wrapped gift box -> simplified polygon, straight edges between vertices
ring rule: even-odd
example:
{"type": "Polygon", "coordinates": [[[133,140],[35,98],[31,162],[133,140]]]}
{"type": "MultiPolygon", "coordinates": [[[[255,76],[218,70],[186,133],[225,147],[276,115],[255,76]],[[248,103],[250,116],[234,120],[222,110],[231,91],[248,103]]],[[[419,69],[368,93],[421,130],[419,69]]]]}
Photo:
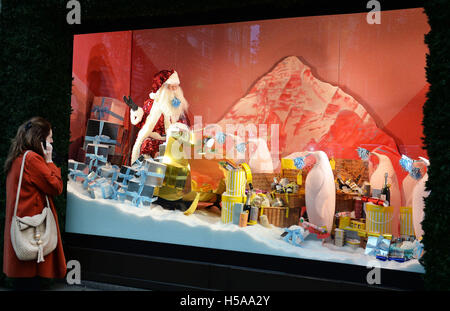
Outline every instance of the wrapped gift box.
{"type": "Polygon", "coordinates": [[[165,164],[157,162],[151,159],[145,159],[141,167],[136,174],[140,179],[144,179],[143,184],[155,187],[159,187],[163,185],[163,183],[167,166],[165,164]]]}
{"type": "Polygon", "coordinates": [[[95,119],[102,120],[119,124],[123,125],[124,118],[128,106],[124,102],[114,98],[104,97],[94,97],[90,118],[95,119]]]}
{"type": "Polygon", "coordinates": [[[76,161],[72,159],[69,159],[68,162],[68,168],[70,169],[84,171],[87,166],[87,164],[85,163],[76,161]]]}
{"type": "MultiPolygon", "coordinates": [[[[236,203],[244,203],[246,199],[246,196],[235,196],[224,193],[222,194],[221,209],[221,219],[223,224],[234,222],[239,220],[236,219],[235,218],[233,222],[233,217],[236,216],[233,210],[233,209],[236,203]]],[[[238,207],[241,205],[236,205],[238,207]]]]}
{"type": "Polygon", "coordinates": [[[110,148],[108,154],[112,154],[110,155],[121,153],[119,143],[122,138],[123,127],[121,125],[114,123],[101,120],[89,119],[87,124],[85,140],[84,149],[86,149],[88,144],[94,143],[108,145],[110,148]]]}
{"type": "Polygon", "coordinates": [[[98,175],[105,178],[111,179],[113,182],[117,180],[118,175],[119,171],[120,170],[118,166],[114,165],[110,165],[108,162],[105,166],[101,166],[97,171],[98,175]]]}
{"type": "Polygon", "coordinates": [[[384,234],[392,234],[393,215],[394,209],[392,206],[380,206],[366,203],[366,227],[367,233],[384,234]]]}
{"type": "Polygon", "coordinates": [[[86,177],[88,172],[87,167],[88,167],[85,163],[76,161],[72,159],[68,160],[69,177],[76,182],[78,177],[82,179],[83,181],[86,177]]]}
{"type": "Polygon", "coordinates": [[[106,199],[110,199],[113,195],[114,192],[113,187],[110,181],[105,178],[100,178],[93,181],[89,183],[88,192],[93,199],[99,199],[101,198],[106,199]]]}
{"type": "Polygon", "coordinates": [[[137,206],[139,206],[141,202],[143,206],[150,206],[153,200],[151,199],[155,199],[157,198],[153,198],[155,187],[153,186],[145,185],[141,185],[140,180],[136,178],[132,178],[128,183],[127,194],[127,199],[131,201],[137,206]],[[144,200],[141,199],[144,198],[144,200]]]}
{"type": "Polygon", "coordinates": [[[127,184],[129,180],[130,180],[135,177],[136,172],[137,174],[137,169],[132,167],[123,165],[124,166],[121,166],[117,179],[117,182],[124,184],[127,184]]]}
{"type": "Polygon", "coordinates": [[[107,162],[107,156],[109,151],[109,147],[108,145],[98,144],[88,144],[86,150],[86,157],[85,162],[89,167],[89,171],[97,170],[96,169],[100,166],[104,166],[107,162]]]}
{"type": "Polygon", "coordinates": [[[225,181],[226,185],[226,193],[231,196],[241,197],[245,195],[246,183],[246,172],[242,169],[238,169],[234,170],[228,170],[226,173],[225,181]]]}

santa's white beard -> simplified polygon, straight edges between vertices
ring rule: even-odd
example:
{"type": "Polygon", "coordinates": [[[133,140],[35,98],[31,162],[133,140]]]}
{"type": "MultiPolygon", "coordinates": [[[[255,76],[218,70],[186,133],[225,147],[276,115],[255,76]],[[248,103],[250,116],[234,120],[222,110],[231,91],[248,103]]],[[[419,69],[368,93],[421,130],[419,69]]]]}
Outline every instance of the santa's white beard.
{"type": "Polygon", "coordinates": [[[179,87],[174,91],[170,90],[167,85],[163,85],[160,90],[159,94],[156,95],[153,106],[155,106],[160,109],[166,119],[171,123],[177,122],[182,114],[187,111],[188,107],[188,103],[184,96],[182,89],[179,87]],[[172,104],[172,100],[176,97],[181,102],[179,106],[175,108],[172,104]]]}
{"type": "MultiPolygon", "coordinates": [[[[148,115],[144,125],[139,132],[132,151],[131,163],[134,163],[139,156],[140,152],[140,146],[147,137],[151,137],[155,139],[153,130],[162,113],[164,116],[164,123],[166,132],[170,125],[178,122],[180,116],[188,109],[188,104],[180,87],[178,87],[176,91],[169,90],[166,85],[163,85],[157,93],[149,115],[148,115]],[[173,107],[172,100],[176,96],[181,102],[178,107],[173,107]]],[[[157,136],[161,134],[159,132],[157,136]]]]}

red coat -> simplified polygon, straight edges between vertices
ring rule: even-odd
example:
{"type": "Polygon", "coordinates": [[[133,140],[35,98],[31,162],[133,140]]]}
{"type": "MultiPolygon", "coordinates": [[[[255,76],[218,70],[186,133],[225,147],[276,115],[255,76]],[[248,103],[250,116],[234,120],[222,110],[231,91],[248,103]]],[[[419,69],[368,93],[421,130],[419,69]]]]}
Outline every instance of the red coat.
{"type": "Polygon", "coordinates": [[[15,201],[23,155],[15,159],[7,176],[6,183],[6,213],[4,239],[4,254],[3,272],[9,277],[33,277],[38,276],[46,278],[64,278],[66,271],[66,262],[63,250],[57,214],[53,203],[52,196],[61,195],[63,188],[60,169],[54,163],[46,163],[43,157],[31,150],[26,157],[17,213],[17,217],[32,216],[41,212],[46,204],[45,195],[46,193],[57,225],[58,237],[58,241],[57,248],[51,253],[44,257],[45,262],[37,263],[36,260],[30,261],[20,261],[17,257],[12,246],[10,235],[10,228],[14,209],[15,201]]]}

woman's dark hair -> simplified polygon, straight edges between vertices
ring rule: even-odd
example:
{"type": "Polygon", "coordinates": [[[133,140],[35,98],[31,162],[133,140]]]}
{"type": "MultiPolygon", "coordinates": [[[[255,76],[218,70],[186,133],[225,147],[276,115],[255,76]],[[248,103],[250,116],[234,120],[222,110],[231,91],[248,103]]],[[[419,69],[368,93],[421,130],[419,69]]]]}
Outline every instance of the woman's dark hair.
{"type": "Polygon", "coordinates": [[[44,157],[41,142],[45,140],[50,133],[51,129],[51,125],[48,121],[41,117],[34,117],[19,126],[15,137],[11,140],[11,144],[7,158],[4,164],[4,171],[7,176],[14,160],[23,153],[28,150],[31,150],[35,152],[44,157]]]}

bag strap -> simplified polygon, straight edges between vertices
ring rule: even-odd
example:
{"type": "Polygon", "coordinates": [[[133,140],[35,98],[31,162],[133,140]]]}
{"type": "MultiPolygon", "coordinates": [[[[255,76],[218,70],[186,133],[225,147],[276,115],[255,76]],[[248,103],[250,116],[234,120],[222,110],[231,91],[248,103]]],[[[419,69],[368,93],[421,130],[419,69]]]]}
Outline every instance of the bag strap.
{"type": "MultiPolygon", "coordinates": [[[[23,175],[24,167],[26,156],[30,150],[26,151],[23,157],[22,163],[21,165],[21,169],[19,177],[19,181],[17,191],[15,205],[13,217],[16,217],[18,204],[20,195],[20,192],[22,180],[23,175]]],[[[50,207],[50,206],[47,195],[46,194],[46,198],[47,206],[50,207]]]]}

